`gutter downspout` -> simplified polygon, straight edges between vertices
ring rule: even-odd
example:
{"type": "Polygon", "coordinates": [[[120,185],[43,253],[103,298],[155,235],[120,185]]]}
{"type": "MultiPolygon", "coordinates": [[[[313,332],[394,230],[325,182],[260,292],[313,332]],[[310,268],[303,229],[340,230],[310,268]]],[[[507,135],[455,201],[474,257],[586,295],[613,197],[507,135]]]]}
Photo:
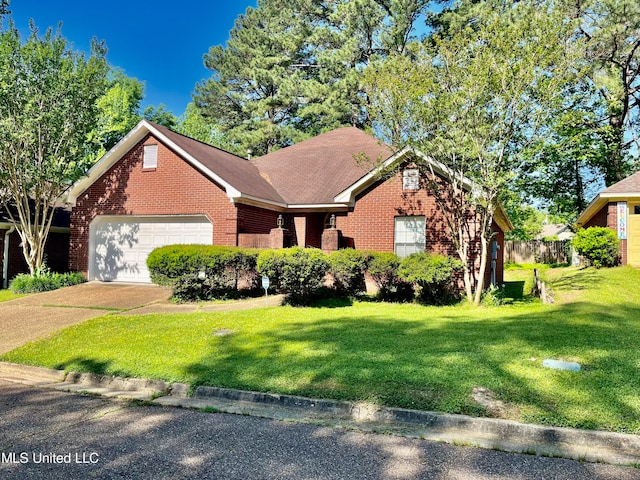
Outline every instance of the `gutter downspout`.
{"type": "Polygon", "coordinates": [[[15,225],[11,225],[11,227],[5,232],[4,239],[3,270],[3,276],[2,274],[3,282],[3,288],[6,289],[8,288],[8,271],[9,241],[9,235],[15,231],[15,225]]]}

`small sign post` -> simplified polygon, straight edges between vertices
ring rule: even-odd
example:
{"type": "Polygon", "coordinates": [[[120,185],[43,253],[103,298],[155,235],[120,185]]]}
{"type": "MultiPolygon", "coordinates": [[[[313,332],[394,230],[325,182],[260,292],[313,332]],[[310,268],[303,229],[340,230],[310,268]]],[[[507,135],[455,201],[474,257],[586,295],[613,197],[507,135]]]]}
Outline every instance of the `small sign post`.
{"type": "Polygon", "coordinates": [[[265,307],[269,306],[268,305],[268,289],[270,284],[269,277],[267,276],[263,276],[262,279],[262,286],[265,291],[265,307]]]}

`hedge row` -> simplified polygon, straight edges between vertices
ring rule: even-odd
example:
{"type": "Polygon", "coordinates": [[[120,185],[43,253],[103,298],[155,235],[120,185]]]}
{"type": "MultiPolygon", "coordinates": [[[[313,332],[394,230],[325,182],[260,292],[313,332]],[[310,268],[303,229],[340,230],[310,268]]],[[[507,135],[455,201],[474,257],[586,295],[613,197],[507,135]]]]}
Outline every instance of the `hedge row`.
{"type": "Polygon", "coordinates": [[[365,274],[369,273],[379,290],[378,294],[382,299],[407,301],[414,297],[429,303],[442,303],[457,293],[452,280],[461,267],[460,263],[450,257],[426,253],[414,254],[402,260],[394,254],[348,249],[336,251],[328,255],[317,249],[296,247],[276,250],[259,250],[228,247],[193,245],[173,245],[156,249],[150,255],[147,262],[152,282],[173,287],[175,297],[182,301],[204,300],[237,295],[240,290],[258,291],[260,276],[269,276],[271,290],[286,294],[289,304],[307,304],[320,296],[334,295],[349,296],[366,291],[365,274]]]}
{"type": "Polygon", "coordinates": [[[14,293],[21,294],[36,293],[54,290],[65,287],[75,285],[86,282],[85,278],[82,274],[77,272],[69,273],[56,273],[47,271],[47,272],[33,276],[29,274],[19,274],[11,281],[10,288],[14,293]]]}
{"type": "Polygon", "coordinates": [[[258,256],[258,250],[233,247],[198,245],[170,245],[154,249],[147,258],[147,264],[152,282],[158,284],[172,287],[174,291],[174,297],[179,300],[186,301],[207,300],[215,298],[234,296],[241,289],[255,290],[258,286],[258,275],[256,267],[258,256]]]}

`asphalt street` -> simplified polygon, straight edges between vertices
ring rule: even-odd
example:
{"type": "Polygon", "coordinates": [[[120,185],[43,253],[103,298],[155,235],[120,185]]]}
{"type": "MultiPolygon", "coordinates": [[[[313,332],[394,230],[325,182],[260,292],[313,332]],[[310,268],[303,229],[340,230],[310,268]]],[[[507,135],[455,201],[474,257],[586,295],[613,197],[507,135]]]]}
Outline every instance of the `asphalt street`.
{"type": "Polygon", "coordinates": [[[166,479],[199,478],[226,479],[575,479],[640,479],[640,470],[636,469],[441,444],[389,435],[367,434],[328,427],[270,420],[260,418],[173,408],[145,406],[94,396],[87,396],[37,388],[0,381],[0,479],[98,478],[103,479],[166,479]]]}

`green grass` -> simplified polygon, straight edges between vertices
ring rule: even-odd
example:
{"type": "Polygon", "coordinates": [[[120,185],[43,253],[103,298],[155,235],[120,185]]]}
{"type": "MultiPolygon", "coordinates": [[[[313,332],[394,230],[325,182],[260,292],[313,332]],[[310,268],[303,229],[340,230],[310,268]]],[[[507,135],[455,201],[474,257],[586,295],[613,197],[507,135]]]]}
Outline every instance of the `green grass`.
{"type": "Polygon", "coordinates": [[[23,296],[25,295],[17,294],[13,293],[12,291],[7,289],[8,290],[0,290],[0,302],[2,302],[12,300],[23,296]]]}
{"type": "Polygon", "coordinates": [[[603,269],[546,269],[543,274],[557,294],[558,303],[550,306],[526,299],[531,272],[512,271],[507,285],[514,302],[510,306],[475,308],[467,305],[432,307],[365,302],[332,302],[316,308],[281,307],[232,312],[134,316],[108,315],[68,329],[47,340],[25,346],[4,355],[4,360],[71,370],[153,378],[226,387],[340,399],[369,401],[384,405],[486,416],[488,412],[470,396],[474,387],[485,387],[506,405],[500,416],[530,423],[640,433],[640,271],[629,268],[603,269]],[[580,362],[584,367],[580,373],[552,370],[541,367],[545,357],[580,362]]]}

